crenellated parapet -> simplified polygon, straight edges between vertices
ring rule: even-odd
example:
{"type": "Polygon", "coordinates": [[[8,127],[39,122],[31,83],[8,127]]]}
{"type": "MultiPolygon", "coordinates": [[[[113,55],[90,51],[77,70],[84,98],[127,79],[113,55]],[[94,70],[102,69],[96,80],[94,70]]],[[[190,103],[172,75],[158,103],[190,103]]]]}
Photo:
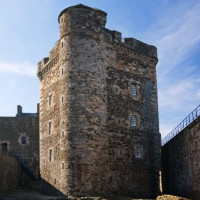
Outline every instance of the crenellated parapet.
{"type": "Polygon", "coordinates": [[[56,57],[49,61],[49,58],[48,57],[43,59],[42,61],[38,63],[38,73],[37,73],[39,80],[42,80],[46,73],[48,73],[51,68],[56,64],[59,62],[59,55],[56,56],[56,57]]]}
{"type": "Polygon", "coordinates": [[[58,21],[60,25],[60,38],[64,36],[66,34],[75,31],[79,31],[88,30],[96,32],[100,32],[103,27],[104,29],[106,22],[106,18],[107,14],[101,10],[88,7],[81,4],[67,8],[61,12],[58,18],[58,21]]]}
{"type": "Polygon", "coordinates": [[[123,42],[122,37],[122,33],[115,30],[110,30],[105,27],[106,23],[106,19],[107,13],[95,8],[93,8],[79,4],[80,5],[70,7],[63,10],[59,15],[58,20],[60,27],[60,38],[53,49],[50,52],[49,57],[45,58],[38,63],[38,76],[41,81],[43,77],[54,65],[54,64],[58,62],[58,55],[63,46],[62,38],[67,35],[73,37],[74,34],[79,35],[82,37],[87,36],[87,37],[106,42],[107,43],[113,44],[118,48],[123,49],[127,52],[130,52],[143,57],[145,59],[154,59],[154,63],[156,64],[158,60],[157,57],[157,49],[155,46],[149,45],[134,38],[125,38],[123,42]]]}
{"type": "Polygon", "coordinates": [[[136,39],[132,38],[125,38],[124,41],[124,45],[144,55],[148,57],[152,57],[157,58],[157,48],[155,46],[149,45],[136,39]]]}

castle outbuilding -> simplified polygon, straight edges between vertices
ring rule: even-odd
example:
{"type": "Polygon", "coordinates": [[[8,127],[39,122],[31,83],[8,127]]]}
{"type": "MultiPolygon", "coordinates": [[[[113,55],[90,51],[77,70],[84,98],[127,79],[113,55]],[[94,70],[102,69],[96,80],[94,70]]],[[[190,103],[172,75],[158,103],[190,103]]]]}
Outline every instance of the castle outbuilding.
{"type": "MultiPolygon", "coordinates": [[[[15,117],[0,117],[0,152],[1,150],[0,158],[1,162],[0,163],[0,181],[1,179],[0,188],[0,193],[5,190],[10,190],[17,186],[19,183],[27,185],[27,181],[34,180],[40,180],[39,169],[39,113],[24,113],[21,106],[19,104],[17,107],[17,113],[15,117]],[[16,172],[21,170],[22,167],[22,172],[16,172]],[[12,174],[18,173],[18,175],[14,175],[12,174]],[[27,175],[29,178],[25,180],[27,175]],[[13,182],[17,182],[14,184],[13,186],[13,182]]],[[[38,108],[39,111],[39,105],[38,108]]]]}
{"type": "Polygon", "coordinates": [[[66,9],[61,12],[58,19],[60,27],[60,37],[54,48],[50,52],[49,56],[38,63],[38,76],[40,80],[40,167],[42,182],[42,191],[74,196],[101,195],[109,194],[131,196],[137,198],[155,198],[159,192],[160,146],[160,138],[158,120],[157,83],[156,78],[157,51],[156,47],[144,43],[133,38],[125,38],[123,42],[121,33],[105,28],[107,14],[103,11],[85,6],[80,4],[66,9]]]}

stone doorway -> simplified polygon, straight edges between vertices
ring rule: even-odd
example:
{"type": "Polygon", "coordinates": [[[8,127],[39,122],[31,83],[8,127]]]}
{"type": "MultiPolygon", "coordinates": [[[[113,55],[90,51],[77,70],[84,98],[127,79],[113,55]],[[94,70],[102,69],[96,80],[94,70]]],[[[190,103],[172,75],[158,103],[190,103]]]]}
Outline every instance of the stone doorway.
{"type": "Polygon", "coordinates": [[[3,152],[7,152],[8,150],[8,144],[5,142],[0,144],[1,146],[1,148],[3,152]]]}

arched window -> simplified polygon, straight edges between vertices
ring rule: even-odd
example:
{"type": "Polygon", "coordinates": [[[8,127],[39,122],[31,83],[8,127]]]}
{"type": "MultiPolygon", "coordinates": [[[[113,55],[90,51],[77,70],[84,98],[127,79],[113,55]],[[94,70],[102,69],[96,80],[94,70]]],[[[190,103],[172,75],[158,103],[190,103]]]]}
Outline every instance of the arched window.
{"type": "Polygon", "coordinates": [[[141,145],[136,145],[135,148],[135,158],[139,159],[142,158],[143,158],[143,146],[141,145]]]}
{"type": "Polygon", "coordinates": [[[27,144],[27,137],[26,136],[22,136],[21,139],[21,144],[27,144]]]}
{"type": "Polygon", "coordinates": [[[132,116],[131,117],[131,126],[134,127],[135,127],[137,123],[136,119],[137,120],[135,115],[134,115],[132,116]]]}
{"type": "Polygon", "coordinates": [[[136,86],[137,85],[131,85],[131,92],[132,96],[136,96],[137,95],[136,86]]]}

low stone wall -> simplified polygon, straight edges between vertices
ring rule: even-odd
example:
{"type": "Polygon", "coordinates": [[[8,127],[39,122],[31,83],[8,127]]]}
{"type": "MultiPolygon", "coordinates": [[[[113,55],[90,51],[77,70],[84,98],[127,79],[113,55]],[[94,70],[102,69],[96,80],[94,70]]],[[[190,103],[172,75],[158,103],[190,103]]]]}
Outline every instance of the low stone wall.
{"type": "Polygon", "coordinates": [[[18,184],[20,179],[21,173],[21,166],[19,161],[14,157],[2,152],[1,147],[0,150],[0,193],[14,189],[18,184]]]}
{"type": "Polygon", "coordinates": [[[188,199],[176,196],[168,195],[161,195],[163,196],[158,196],[156,200],[191,200],[189,199],[188,199]]]}

